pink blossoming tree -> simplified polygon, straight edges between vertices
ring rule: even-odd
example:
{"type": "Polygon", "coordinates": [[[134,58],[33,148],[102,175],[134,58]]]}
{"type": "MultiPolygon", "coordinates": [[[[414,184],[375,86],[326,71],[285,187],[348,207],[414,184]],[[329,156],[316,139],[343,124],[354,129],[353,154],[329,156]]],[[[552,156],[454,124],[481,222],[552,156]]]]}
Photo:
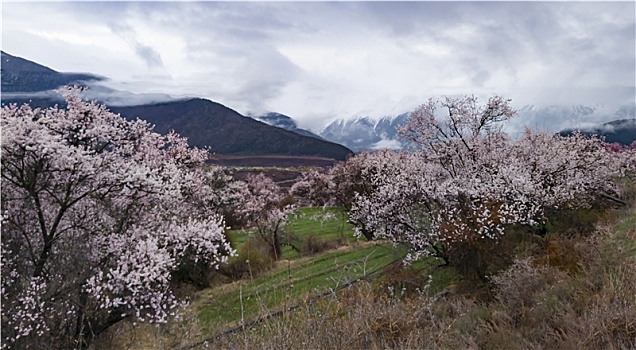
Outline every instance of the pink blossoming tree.
{"type": "Polygon", "coordinates": [[[252,174],[248,175],[246,179],[247,191],[241,202],[237,207],[237,212],[247,225],[254,228],[259,238],[269,246],[272,257],[276,260],[281,258],[282,254],[283,237],[282,236],[284,228],[288,222],[288,218],[293,212],[295,208],[291,205],[285,205],[283,202],[284,197],[278,185],[270,178],[261,173],[256,175],[252,174]]]}
{"type": "Polygon", "coordinates": [[[205,176],[195,168],[207,158],[207,152],[188,148],[186,140],[173,133],[162,135],[152,132],[152,127],[142,120],[128,121],[108,111],[103,105],[81,101],[77,88],[65,88],[66,108],[33,109],[28,106],[3,106],[1,119],[2,193],[2,347],[21,348],[37,347],[56,348],[84,348],[102,331],[119,320],[132,316],[141,321],[165,322],[182,304],[171,291],[172,273],[186,260],[204,261],[212,267],[225,260],[232,250],[225,240],[223,221],[213,207],[197,204],[215,202],[215,192],[207,188],[205,176]]]}
{"type": "Polygon", "coordinates": [[[515,112],[507,100],[495,96],[482,105],[473,96],[429,101],[411,114],[405,126],[399,130],[403,138],[416,146],[411,152],[384,151],[365,155],[360,177],[366,180],[365,191],[357,192],[350,211],[351,221],[358,224],[359,230],[371,231],[377,237],[408,245],[412,249],[408,259],[415,259],[422,255],[432,255],[446,260],[448,251],[459,245],[463,247],[477,247],[483,242],[496,241],[505,234],[506,228],[514,225],[531,226],[542,225],[546,208],[577,207],[589,205],[601,193],[616,193],[612,179],[624,173],[625,165],[624,157],[610,157],[601,140],[577,135],[566,137],[528,131],[518,140],[511,140],[502,130],[501,123],[515,117],[515,112]]]}

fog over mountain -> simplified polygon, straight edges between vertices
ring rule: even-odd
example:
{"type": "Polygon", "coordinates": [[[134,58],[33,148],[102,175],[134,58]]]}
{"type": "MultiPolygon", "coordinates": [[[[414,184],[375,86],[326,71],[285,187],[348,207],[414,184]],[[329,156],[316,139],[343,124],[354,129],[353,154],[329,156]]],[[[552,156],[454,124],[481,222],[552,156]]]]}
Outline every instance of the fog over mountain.
{"type": "MultiPolygon", "coordinates": [[[[289,131],[248,118],[225,106],[207,99],[195,98],[173,98],[165,94],[138,94],[116,90],[95,84],[105,79],[87,74],[66,73],[58,72],[34,62],[2,52],[2,77],[1,86],[3,92],[1,98],[3,104],[15,103],[20,104],[27,103],[33,108],[47,108],[57,104],[63,106],[65,102],[55,90],[63,86],[77,84],[85,89],[82,93],[83,100],[96,100],[107,105],[113,113],[120,113],[124,118],[132,119],[141,118],[154,126],[154,130],[160,133],[166,133],[172,130],[188,138],[189,145],[208,149],[212,152],[227,155],[251,155],[305,157],[318,157],[323,159],[344,160],[352,151],[341,145],[323,140],[315,135],[309,136],[289,131]]],[[[288,124],[294,124],[290,117],[271,114],[269,117],[287,120],[288,124]]]]}
{"type": "Polygon", "coordinates": [[[2,51],[0,56],[1,68],[2,94],[33,93],[51,90],[63,85],[83,84],[92,83],[103,80],[104,78],[93,74],[83,73],[61,73],[44,66],[13,56],[2,51]]]}
{"type": "Polygon", "coordinates": [[[125,106],[174,101],[179,100],[167,94],[159,93],[136,93],[110,88],[104,85],[110,79],[90,73],[76,73],[58,72],[48,67],[21,57],[14,56],[1,50],[0,57],[2,74],[1,79],[2,101],[26,102],[35,100],[44,105],[50,102],[63,102],[61,95],[53,90],[60,87],[76,85],[89,88],[82,94],[87,100],[97,100],[110,106],[125,106]]]}
{"type": "Polygon", "coordinates": [[[295,120],[288,116],[279,113],[271,112],[268,113],[263,115],[257,115],[247,114],[247,116],[264,123],[273,126],[287,130],[301,135],[313,137],[319,139],[323,139],[311,131],[299,128],[295,120]]]}
{"type": "MultiPolygon", "coordinates": [[[[634,105],[636,66],[636,3],[632,1],[613,2],[513,1],[408,1],[401,2],[359,1],[310,2],[152,1],[97,1],[37,2],[8,1],[2,5],[2,49],[13,55],[27,58],[62,72],[88,72],[110,79],[99,82],[100,86],[135,93],[127,98],[159,97],[145,94],[166,94],[174,98],[197,97],[220,102],[243,114],[263,115],[270,111],[293,117],[299,128],[318,133],[328,124],[338,119],[369,117],[375,120],[411,111],[431,97],[473,95],[483,100],[495,94],[512,99],[514,108],[527,106],[605,106],[611,112],[605,116],[585,115],[583,120],[562,120],[534,115],[529,126],[554,130],[566,124],[611,122],[612,112],[624,105],[634,105]]],[[[523,130],[523,123],[515,123],[516,130],[523,130]]]]}
{"type": "MultiPolygon", "coordinates": [[[[192,99],[185,97],[175,97],[161,93],[135,93],[115,89],[102,85],[108,78],[88,73],[61,73],[25,59],[2,52],[2,101],[29,102],[41,107],[61,102],[60,96],[51,90],[60,86],[79,83],[90,87],[84,94],[86,99],[94,99],[113,107],[135,106],[187,101],[192,99]]],[[[332,119],[332,121],[311,131],[298,126],[299,122],[294,118],[280,113],[248,114],[251,118],[272,126],[316,139],[330,141],[344,146],[356,152],[379,149],[400,149],[405,146],[398,138],[396,127],[403,124],[412,110],[375,117],[369,116],[387,113],[380,102],[368,105],[358,112],[359,116],[332,119]]],[[[514,137],[520,134],[525,127],[548,132],[559,132],[565,130],[596,130],[603,121],[610,121],[636,118],[636,108],[633,103],[614,107],[600,104],[592,105],[536,105],[517,106],[518,116],[503,126],[504,130],[514,137]]],[[[400,108],[396,105],[388,111],[394,112],[400,108]]],[[[345,153],[338,151],[338,157],[345,153]]],[[[197,132],[196,127],[189,132],[197,132]]]]}
{"type": "Polygon", "coordinates": [[[555,133],[565,129],[576,129],[594,127],[606,122],[622,119],[627,119],[636,118],[636,107],[632,105],[612,106],[598,105],[552,105],[546,106],[528,105],[518,109],[518,117],[513,119],[508,126],[503,129],[514,136],[521,132],[523,125],[535,130],[555,133]]]}
{"type": "Polygon", "coordinates": [[[562,135],[570,135],[575,131],[588,135],[595,135],[603,137],[606,143],[618,143],[624,145],[630,145],[634,142],[636,142],[636,118],[631,119],[621,119],[599,125],[590,126],[582,128],[576,128],[563,130],[559,133],[562,135]]]}
{"type": "MultiPolygon", "coordinates": [[[[636,108],[632,105],[624,105],[616,109],[600,105],[555,105],[545,106],[527,105],[517,110],[517,116],[507,123],[503,123],[504,129],[511,137],[518,137],[526,126],[534,130],[555,133],[565,130],[578,129],[592,133],[605,134],[611,133],[611,128],[616,126],[615,121],[602,124],[598,120],[634,120],[636,116],[636,108]]],[[[400,149],[405,146],[398,138],[396,126],[403,125],[408,117],[409,112],[397,115],[387,116],[377,119],[366,117],[360,117],[348,119],[338,119],[330,123],[320,131],[319,135],[327,140],[344,145],[355,152],[378,149],[400,149]]],[[[629,131],[624,131],[625,137],[629,138],[629,131]]],[[[631,139],[636,139],[636,131],[634,131],[631,139]]],[[[607,142],[613,142],[614,138],[610,136],[607,142]]]]}

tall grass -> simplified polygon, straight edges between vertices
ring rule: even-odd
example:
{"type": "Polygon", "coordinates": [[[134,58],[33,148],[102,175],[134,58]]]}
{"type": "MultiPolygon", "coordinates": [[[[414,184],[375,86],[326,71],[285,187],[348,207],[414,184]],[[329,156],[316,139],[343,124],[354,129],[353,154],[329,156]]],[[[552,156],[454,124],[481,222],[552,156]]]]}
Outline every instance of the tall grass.
{"type": "MultiPolygon", "coordinates": [[[[587,222],[583,233],[573,232],[567,224],[558,224],[568,230],[554,229],[539,241],[516,240],[512,264],[488,275],[484,285],[491,297],[483,298],[462,284],[467,282],[461,272],[453,268],[437,266],[436,261],[424,261],[406,268],[391,268],[374,280],[361,281],[310,303],[312,297],[331,288],[335,289],[378,267],[385,265],[396,257],[392,246],[361,244],[345,249],[279,262],[273,269],[240,281],[199,292],[181,320],[159,328],[126,324],[112,330],[132,337],[115,344],[112,348],[157,349],[191,348],[216,349],[546,349],[636,349],[636,207],[633,200],[629,208],[598,211],[591,231],[587,222]],[[299,307],[226,335],[213,337],[228,328],[247,324],[257,318],[291,306],[299,307]]],[[[586,213],[570,212],[576,218],[586,213]]],[[[577,219],[559,218],[564,223],[577,219]]]]}
{"type": "Polygon", "coordinates": [[[438,270],[413,291],[409,291],[404,282],[413,280],[413,274],[397,271],[392,272],[392,278],[354,285],[331,297],[259,326],[216,340],[209,348],[282,349],[387,349],[458,349],[636,349],[636,207],[632,205],[628,210],[607,210],[597,223],[595,231],[580,234],[553,232],[546,238],[542,249],[525,252],[507,268],[489,278],[493,298],[485,300],[454,288],[458,275],[440,275],[438,270]],[[444,279],[446,288],[439,292],[439,283],[444,279]]]}

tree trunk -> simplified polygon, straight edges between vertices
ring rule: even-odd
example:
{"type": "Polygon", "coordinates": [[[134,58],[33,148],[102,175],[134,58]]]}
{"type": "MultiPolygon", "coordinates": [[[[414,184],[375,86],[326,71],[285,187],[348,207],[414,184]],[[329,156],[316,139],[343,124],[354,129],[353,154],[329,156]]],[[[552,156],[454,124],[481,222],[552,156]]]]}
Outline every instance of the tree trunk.
{"type": "Polygon", "coordinates": [[[39,257],[35,263],[33,277],[42,277],[44,272],[44,268],[49,256],[52,249],[53,241],[52,239],[47,239],[45,242],[39,257]]]}
{"type": "Polygon", "coordinates": [[[272,247],[274,256],[274,260],[276,260],[276,261],[280,259],[282,255],[282,248],[279,235],[277,231],[275,231],[273,235],[272,247]]]}
{"type": "Polygon", "coordinates": [[[361,227],[360,231],[365,238],[369,241],[372,241],[374,238],[374,232],[367,230],[362,224],[361,227]]]}

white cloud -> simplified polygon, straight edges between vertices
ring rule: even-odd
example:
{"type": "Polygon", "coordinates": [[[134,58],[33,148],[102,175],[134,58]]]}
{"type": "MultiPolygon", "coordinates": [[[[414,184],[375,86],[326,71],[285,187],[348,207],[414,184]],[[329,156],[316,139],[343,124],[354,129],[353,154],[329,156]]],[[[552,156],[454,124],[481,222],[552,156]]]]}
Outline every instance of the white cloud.
{"type": "Polygon", "coordinates": [[[372,147],[372,149],[378,150],[385,149],[390,149],[395,150],[402,149],[403,145],[398,140],[392,139],[382,139],[382,140],[375,143],[372,147]]]}
{"type": "Polygon", "coordinates": [[[243,113],[270,110],[295,117],[301,127],[317,130],[329,119],[367,114],[373,117],[410,110],[428,98],[442,95],[473,94],[484,96],[499,94],[512,98],[515,105],[588,104],[617,105],[634,102],[635,68],[635,4],[631,2],[592,3],[588,2],[179,2],[88,2],[20,3],[4,2],[3,7],[3,50],[61,71],[89,72],[110,77],[109,86],[138,93],[165,93],[174,96],[200,96],[222,103],[243,113]]]}

